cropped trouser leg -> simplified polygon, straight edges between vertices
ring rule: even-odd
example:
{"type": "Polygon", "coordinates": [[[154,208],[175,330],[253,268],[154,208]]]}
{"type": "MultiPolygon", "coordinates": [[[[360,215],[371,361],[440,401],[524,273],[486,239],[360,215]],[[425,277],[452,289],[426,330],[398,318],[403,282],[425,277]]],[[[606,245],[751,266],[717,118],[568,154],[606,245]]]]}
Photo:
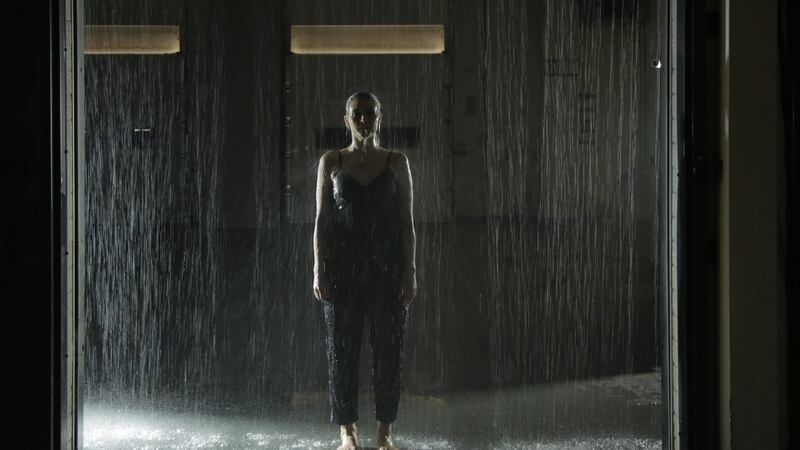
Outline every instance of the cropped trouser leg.
{"type": "Polygon", "coordinates": [[[332,290],[331,301],[324,305],[326,328],[326,345],[329,373],[329,395],[331,406],[331,422],[342,425],[357,421],[359,356],[364,321],[368,320],[373,359],[372,363],[376,408],[376,419],[385,423],[392,423],[396,419],[401,389],[401,370],[403,351],[403,343],[408,312],[397,297],[398,292],[392,284],[384,284],[378,293],[371,289],[339,286],[332,290]]]}
{"type": "Polygon", "coordinates": [[[396,420],[400,394],[402,389],[401,376],[403,357],[403,344],[408,311],[400,302],[395,293],[394,298],[390,301],[376,304],[375,309],[370,318],[370,341],[372,345],[372,358],[373,380],[375,399],[375,415],[377,420],[384,423],[392,423],[396,420]]]}
{"type": "Polygon", "coordinates": [[[352,423],[358,420],[358,398],[359,376],[358,367],[363,325],[365,316],[363,309],[357,300],[344,295],[343,289],[334,289],[330,301],[324,304],[324,311],[326,327],[326,349],[328,364],[329,386],[329,396],[331,408],[331,422],[342,425],[352,423]]]}

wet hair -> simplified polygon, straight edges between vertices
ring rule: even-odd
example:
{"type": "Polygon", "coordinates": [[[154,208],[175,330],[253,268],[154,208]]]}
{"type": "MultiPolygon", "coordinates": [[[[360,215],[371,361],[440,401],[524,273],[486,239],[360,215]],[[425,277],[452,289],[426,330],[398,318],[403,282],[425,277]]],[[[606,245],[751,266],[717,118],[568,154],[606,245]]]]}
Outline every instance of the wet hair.
{"type": "Polygon", "coordinates": [[[374,101],[375,105],[376,115],[380,113],[381,104],[377,97],[373,93],[364,91],[360,91],[355,93],[354,93],[348,97],[345,107],[347,115],[350,115],[355,104],[359,100],[370,100],[374,101]]]}

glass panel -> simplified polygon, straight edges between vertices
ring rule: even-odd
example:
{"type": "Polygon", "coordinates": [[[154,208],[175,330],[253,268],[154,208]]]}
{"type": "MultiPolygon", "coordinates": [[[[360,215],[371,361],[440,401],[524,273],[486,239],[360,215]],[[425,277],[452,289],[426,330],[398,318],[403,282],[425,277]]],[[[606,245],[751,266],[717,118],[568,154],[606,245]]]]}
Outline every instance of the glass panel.
{"type": "Polygon", "coordinates": [[[391,373],[400,373],[394,441],[399,448],[662,448],[660,248],[663,3],[656,0],[393,0],[84,1],[86,25],[177,26],[180,50],[165,55],[138,50],[128,29],[105,27],[104,53],[85,54],[86,116],[86,317],[84,448],[336,448],[342,414],[332,418],[331,402],[338,398],[357,406],[360,444],[375,447],[376,401],[378,417],[393,417],[391,373]],[[313,296],[317,173],[320,159],[328,150],[345,149],[354,141],[345,126],[345,100],[356,91],[372,91],[379,100],[381,146],[395,151],[387,176],[381,150],[369,150],[363,167],[356,152],[344,151],[344,175],[356,232],[321,230],[339,245],[325,266],[336,277],[335,304],[321,305],[313,296]],[[445,29],[444,53],[303,55],[290,53],[291,25],[439,25],[445,29]],[[380,265],[382,245],[408,232],[391,192],[402,192],[402,156],[408,158],[414,193],[417,296],[406,310],[397,297],[406,261],[400,246],[384,256],[399,265],[380,265]],[[364,327],[344,326],[356,353],[327,352],[336,312],[361,319],[364,327]],[[403,337],[402,351],[379,349],[378,384],[373,384],[372,342],[403,337]],[[387,334],[382,317],[406,321],[401,331],[387,334]],[[355,394],[343,394],[330,380],[353,383],[355,394]],[[387,359],[401,354],[399,369],[380,371],[387,359]],[[387,315],[377,305],[396,304],[401,315],[387,315]],[[350,376],[329,371],[329,363],[351,368],[350,376]],[[114,29],[124,44],[115,52],[114,29]]]}

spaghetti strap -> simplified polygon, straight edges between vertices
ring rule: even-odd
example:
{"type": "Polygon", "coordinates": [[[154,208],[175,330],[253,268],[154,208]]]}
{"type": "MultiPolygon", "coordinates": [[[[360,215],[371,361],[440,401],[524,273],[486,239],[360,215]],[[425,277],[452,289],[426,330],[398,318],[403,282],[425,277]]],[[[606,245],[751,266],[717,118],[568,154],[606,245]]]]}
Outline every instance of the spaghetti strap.
{"type": "Polygon", "coordinates": [[[340,169],[341,167],[341,150],[337,150],[338,158],[338,165],[340,169]]]}

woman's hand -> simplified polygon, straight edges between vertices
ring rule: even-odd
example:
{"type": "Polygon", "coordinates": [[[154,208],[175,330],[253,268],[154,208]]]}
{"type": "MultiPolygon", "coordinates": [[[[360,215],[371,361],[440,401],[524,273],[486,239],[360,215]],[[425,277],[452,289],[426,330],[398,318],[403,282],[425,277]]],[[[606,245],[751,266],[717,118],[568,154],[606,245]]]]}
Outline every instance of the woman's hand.
{"type": "Polygon", "coordinates": [[[327,275],[324,271],[315,271],[314,281],[313,285],[314,295],[316,299],[322,302],[328,302],[329,292],[329,283],[327,275]]]}
{"type": "Polygon", "coordinates": [[[403,279],[400,286],[401,286],[399,296],[404,306],[409,305],[414,299],[416,295],[417,286],[415,273],[415,269],[411,269],[404,272],[403,279]]]}

